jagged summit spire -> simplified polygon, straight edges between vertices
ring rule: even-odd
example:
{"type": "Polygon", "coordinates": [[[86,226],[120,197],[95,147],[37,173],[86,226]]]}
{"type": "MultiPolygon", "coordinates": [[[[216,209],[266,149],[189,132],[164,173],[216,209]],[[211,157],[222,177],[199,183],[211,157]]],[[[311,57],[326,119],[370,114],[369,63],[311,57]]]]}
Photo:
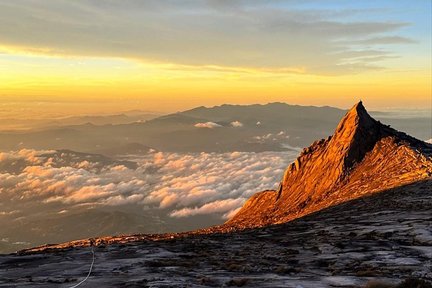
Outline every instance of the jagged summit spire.
{"type": "Polygon", "coordinates": [[[305,149],[295,161],[287,170],[283,178],[282,185],[285,190],[290,184],[292,175],[303,175],[300,177],[307,177],[312,174],[318,174],[326,180],[316,182],[315,189],[326,190],[344,180],[356,164],[360,163],[368,152],[372,150],[375,145],[383,136],[382,125],[370,116],[363,105],[362,101],[358,101],[344,116],[339,123],[332,137],[327,140],[316,141],[309,147],[305,149]],[[315,161],[310,161],[311,154],[317,155],[320,160],[319,166],[315,161]]]}
{"type": "MultiPolygon", "coordinates": [[[[351,134],[351,130],[355,129],[360,126],[366,129],[368,129],[377,124],[377,123],[368,113],[363,105],[362,101],[357,102],[346,114],[342,119],[338,125],[335,132],[335,137],[338,134],[351,134]]],[[[344,135],[347,136],[349,135],[344,135]]]]}
{"type": "Polygon", "coordinates": [[[356,103],[351,109],[351,110],[355,108],[359,108],[365,110],[366,110],[364,106],[363,107],[363,103],[362,100],[358,100],[360,101],[356,103]]]}
{"type": "Polygon", "coordinates": [[[381,136],[381,131],[379,122],[373,119],[368,113],[363,105],[362,101],[359,101],[347,112],[338,125],[329,146],[333,153],[333,155],[343,155],[344,161],[343,170],[350,169],[354,163],[361,161],[365,154],[373,148],[374,144],[378,141],[381,136]]]}
{"type": "Polygon", "coordinates": [[[362,118],[362,120],[368,119],[372,119],[372,118],[368,113],[361,100],[353,106],[349,111],[348,113],[351,113],[356,115],[357,117],[362,118]]]}
{"type": "Polygon", "coordinates": [[[353,107],[353,108],[356,107],[360,107],[364,109],[365,111],[365,106],[364,108],[362,100],[358,100],[360,101],[356,103],[353,107]]]}
{"type": "Polygon", "coordinates": [[[361,100],[355,104],[349,111],[349,113],[354,113],[358,116],[360,117],[362,116],[366,116],[366,115],[370,117],[364,106],[362,101],[361,100]]]}

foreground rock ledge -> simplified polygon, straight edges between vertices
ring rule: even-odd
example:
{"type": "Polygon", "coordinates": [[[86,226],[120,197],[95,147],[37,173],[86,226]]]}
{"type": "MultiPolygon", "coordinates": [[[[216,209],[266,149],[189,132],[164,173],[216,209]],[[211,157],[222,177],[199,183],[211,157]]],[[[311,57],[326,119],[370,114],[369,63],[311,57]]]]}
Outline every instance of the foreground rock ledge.
{"type": "MultiPolygon", "coordinates": [[[[125,244],[101,245],[94,248],[96,258],[93,272],[83,287],[221,287],[225,286],[270,287],[364,287],[370,280],[396,284],[409,277],[432,281],[432,179],[400,187],[338,205],[285,224],[224,234],[187,235],[156,241],[146,240],[125,244]]],[[[83,279],[88,271],[92,255],[89,247],[72,247],[33,254],[21,255],[12,254],[0,256],[0,287],[69,287],[83,279]]]]}

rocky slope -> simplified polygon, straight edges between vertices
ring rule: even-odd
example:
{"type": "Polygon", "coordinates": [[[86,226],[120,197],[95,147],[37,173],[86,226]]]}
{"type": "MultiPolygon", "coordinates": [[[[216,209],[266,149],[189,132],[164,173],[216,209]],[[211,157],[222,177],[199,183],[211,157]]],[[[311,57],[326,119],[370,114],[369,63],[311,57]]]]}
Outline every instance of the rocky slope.
{"type": "MultiPolygon", "coordinates": [[[[432,180],[415,183],[346,202],[287,223],[232,233],[144,235],[122,236],[82,240],[45,250],[35,250],[20,254],[0,255],[0,287],[72,287],[87,276],[92,259],[92,248],[95,256],[93,268],[89,278],[81,287],[273,287],[312,288],[335,287],[357,288],[364,287],[378,287],[397,288],[389,284],[397,284],[409,278],[432,281],[432,180]],[[390,285],[371,286],[378,282],[384,282],[390,285]]],[[[424,281],[422,285],[402,286],[398,287],[431,288],[424,281]]]]}
{"type": "Polygon", "coordinates": [[[314,142],[310,147],[304,149],[299,157],[288,168],[283,177],[279,191],[265,191],[257,194],[250,198],[239,212],[223,226],[235,229],[257,227],[286,222],[324,208],[369,194],[379,192],[391,188],[426,179],[430,179],[432,175],[432,145],[423,142],[391,128],[373,119],[367,112],[360,101],[351,109],[347,113],[337,127],[332,137],[314,142]]]}

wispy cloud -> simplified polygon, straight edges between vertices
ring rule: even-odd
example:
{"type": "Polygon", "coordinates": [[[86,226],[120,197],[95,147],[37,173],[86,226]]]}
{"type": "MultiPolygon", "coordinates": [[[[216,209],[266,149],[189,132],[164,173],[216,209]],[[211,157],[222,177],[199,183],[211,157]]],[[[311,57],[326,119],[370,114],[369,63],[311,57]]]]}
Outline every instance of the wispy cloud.
{"type": "Polygon", "coordinates": [[[353,45],[370,56],[393,55],[391,51],[370,49],[365,46],[374,46],[412,43],[413,41],[396,34],[399,29],[410,24],[385,19],[381,21],[361,20],[346,21],[346,15],[368,13],[362,10],[300,9],[295,7],[294,2],[263,1],[103,1],[28,1],[0,1],[0,43],[4,46],[9,46],[45,54],[115,57],[134,59],[139,61],[192,66],[217,66],[226,69],[238,67],[291,72],[298,71],[315,74],[344,74],[379,68],[366,58],[355,57],[355,62],[346,61],[349,53],[354,53],[353,45]]]}
{"type": "Polygon", "coordinates": [[[355,45],[381,45],[402,44],[408,44],[415,43],[417,42],[407,37],[395,36],[383,36],[381,37],[376,37],[358,40],[354,40],[352,41],[346,42],[346,44],[355,45]]]}
{"type": "Polygon", "coordinates": [[[208,128],[210,129],[215,128],[222,127],[221,125],[213,122],[205,122],[201,123],[196,123],[194,126],[198,128],[208,128]]]}

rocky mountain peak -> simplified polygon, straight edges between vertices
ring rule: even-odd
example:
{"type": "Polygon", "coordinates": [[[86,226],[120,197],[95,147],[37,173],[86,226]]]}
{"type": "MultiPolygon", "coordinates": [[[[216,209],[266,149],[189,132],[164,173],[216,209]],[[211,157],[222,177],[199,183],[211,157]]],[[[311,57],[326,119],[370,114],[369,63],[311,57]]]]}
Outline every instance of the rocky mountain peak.
{"type": "Polygon", "coordinates": [[[385,134],[390,134],[383,125],[371,117],[367,112],[361,101],[360,101],[349,110],[339,123],[333,135],[325,140],[323,139],[316,141],[310,146],[304,149],[295,162],[291,164],[286,171],[282,181],[282,188],[279,192],[278,199],[284,196],[284,192],[288,193],[295,185],[304,185],[313,184],[313,189],[317,194],[321,191],[328,190],[338,185],[345,179],[356,164],[361,162],[365,156],[385,134]]]}
{"type": "Polygon", "coordinates": [[[360,101],[351,108],[342,119],[338,125],[328,146],[329,151],[328,156],[332,159],[342,158],[341,167],[337,167],[344,173],[351,168],[354,164],[362,160],[366,153],[370,151],[374,146],[374,145],[382,136],[382,124],[381,124],[370,116],[363,105],[361,101],[360,101]]]}
{"type": "Polygon", "coordinates": [[[376,121],[370,116],[366,110],[366,109],[363,104],[362,101],[360,101],[354,105],[346,114],[341,120],[336,130],[336,132],[344,128],[350,128],[358,126],[370,126],[374,125],[376,121]]]}
{"type": "Polygon", "coordinates": [[[252,196],[238,213],[224,225],[236,228],[245,228],[285,222],[328,207],[368,194],[377,192],[418,181],[432,178],[432,146],[387,126],[372,118],[367,112],[361,101],[351,108],[341,120],[332,136],[316,141],[310,146],[304,149],[296,160],[286,169],[280,185],[278,191],[265,191],[252,196]]]}
{"type": "Polygon", "coordinates": [[[339,123],[334,133],[332,143],[338,142],[349,148],[354,145],[360,145],[364,144],[364,141],[372,142],[372,140],[376,140],[379,133],[379,128],[380,124],[370,116],[364,107],[361,101],[360,101],[349,110],[339,123]],[[373,139],[370,139],[370,136],[373,136],[373,139]]]}

